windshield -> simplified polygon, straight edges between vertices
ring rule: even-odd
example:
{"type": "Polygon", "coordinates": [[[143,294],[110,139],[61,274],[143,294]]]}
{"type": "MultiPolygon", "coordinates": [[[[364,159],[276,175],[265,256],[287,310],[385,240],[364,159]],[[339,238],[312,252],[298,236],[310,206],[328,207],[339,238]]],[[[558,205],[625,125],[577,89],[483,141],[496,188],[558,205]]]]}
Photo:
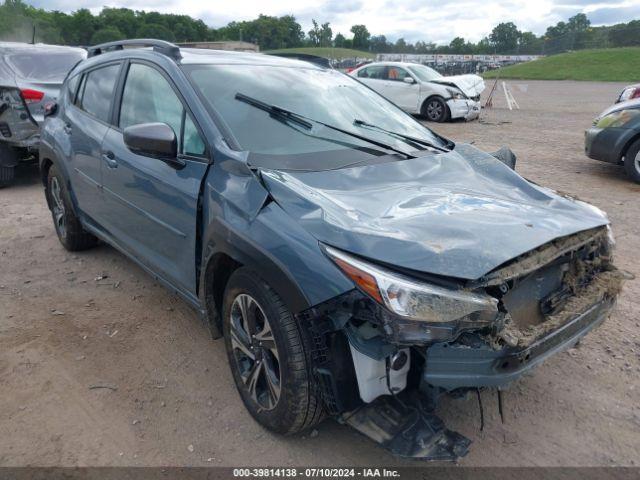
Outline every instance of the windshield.
{"type": "Polygon", "coordinates": [[[437,79],[442,78],[442,75],[433,69],[429,67],[422,65],[413,65],[408,67],[411,72],[418,77],[421,81],[428,82],[437,79]]]}
{"type": "Polygon", "coordinates": [[[85,58],[85,54],[81,51],[74,51],[59,53],[48,51],[34,51],[9,55],[8,61],[18,76],[27,79],[36,80],[40,80],[52,83],[61,83],[67,74],[76,63],[85,58]]]}
{"type": "Polygon", "coordinates": [[[389,155],[389,150],[373,148],[371,143],[316,124],[309,131],[278,120],[267,112],[237,99],[238,94],[247,96],[269,105],[273,105],[347,131],[371,138],[403,151],[413,150],[406,143],[383,132],[357,125],[355,119],[392,131],[418,138],[437,145],[443,145],[441,140],[414,119],[380,96],[354,79],[334,70],[310,68],[246,65],[189,65],[184,67],[192,82],[228,129],[241,149],[256,155],[278,156],[277,160],[271,160],[270,165],[276,169],[281,161],[281,168],[295,167],[295,162],[305,162],[304,168],[325,169],[329,163],[332,169],[366,160],[362,158],[389,155]]]}

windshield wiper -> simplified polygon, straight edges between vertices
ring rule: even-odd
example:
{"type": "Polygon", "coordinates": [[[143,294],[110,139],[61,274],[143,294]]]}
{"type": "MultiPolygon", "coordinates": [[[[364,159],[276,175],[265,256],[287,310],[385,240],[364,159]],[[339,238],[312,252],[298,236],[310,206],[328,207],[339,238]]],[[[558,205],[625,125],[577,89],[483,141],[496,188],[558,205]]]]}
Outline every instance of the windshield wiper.
{"type": "Polygon", "coordinates": [[[327,128],[358,139],[376,146],[402,155],[409,159],[416,157],[404,151],[387,144],[353,132],[325,123],[285,109],[277,106],[268,104],[259,100],[240,93],[236,93],[235,99],[245,103],[268,113],[275,118],[281,120],[289,121],[302,127],[308,130],[312,129],[314,123],[323,126],[327,128]]]}
{"type": "Polygon", "coordinates": [[[358,119],[354,120],[355,125],[362,127],[372,128],[387,134],[393,136],[403,139],[407,143],[411,144],[415,144],[434,149],[443,152],[449,152],[450,150],[444,147],[438,146],[428,141],[420,139],[400,133],[394,132],[358,119]]]}

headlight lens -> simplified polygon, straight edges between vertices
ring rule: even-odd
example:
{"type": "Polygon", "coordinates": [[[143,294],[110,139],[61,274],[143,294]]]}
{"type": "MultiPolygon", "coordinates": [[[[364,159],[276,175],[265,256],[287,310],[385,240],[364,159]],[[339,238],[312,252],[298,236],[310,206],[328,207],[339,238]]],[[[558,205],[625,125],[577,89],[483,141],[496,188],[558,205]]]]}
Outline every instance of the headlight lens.
{"type": "Polygon", "coordinates": [[[447,90],[453,99],[464,99],[467,97],[460,91],[455,89],[449,88],[447,88],[447,90]]]}
{"type": "Polygon", "coordinates": [[[595,124],[597,128],[611,128],[624,126],[626,124],[634,118],[640,115],[640,109],[627,109],[613,112],[598,119],[595,124]]]}
{"type": "Polygon", "coordinates": [[[325,250],[343,272],[365,293],[397,315],[411,320],[434,323],[442,323],[451,322],[472,316],[476,317],[493,318],[498,314],[498,301],[489,295],[450,289],[418,281],[363,261],[336,249],[326,246],[325,250]]]}

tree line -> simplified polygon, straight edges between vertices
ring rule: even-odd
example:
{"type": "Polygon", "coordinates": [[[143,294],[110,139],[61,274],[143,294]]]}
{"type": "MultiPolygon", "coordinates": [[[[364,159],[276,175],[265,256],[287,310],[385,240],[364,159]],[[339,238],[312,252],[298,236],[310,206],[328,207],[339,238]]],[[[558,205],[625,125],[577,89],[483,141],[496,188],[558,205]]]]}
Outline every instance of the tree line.
{"type": "Polygon", "coordinates": [[[86,8],[70,13],[35,8],[19,0],[6,0],[0,7],[0,40],[30,41],[85,46],[129,38],[156,38],[176,42],[242,40],[258,44],[262,50],[268,50],[309,46],[349,48],[377,53],[510,54],[551,54],[569,50],[640,45],[640,19],[611,26],[593,27],[586,15],[581,13],[547,28],[544,35],[538,36],[531,32],[521,31],[512,21],[495,25],[491,33],[476,43],[457,36],[446,46],[426,41],[408,42],[403,37],[391,42],[385,35],[372,35],[365,25],[353,25],[347,35],[339,32],[334,35],[330,23],[320,23],[314,19],[310,30],[306,33],[293,15],[277,16],[260,15],[252,21],[234,21],[221,28],[211,28],[202,21],[185,15],[167,14],[105,7],[95,16],[86,8]]]}

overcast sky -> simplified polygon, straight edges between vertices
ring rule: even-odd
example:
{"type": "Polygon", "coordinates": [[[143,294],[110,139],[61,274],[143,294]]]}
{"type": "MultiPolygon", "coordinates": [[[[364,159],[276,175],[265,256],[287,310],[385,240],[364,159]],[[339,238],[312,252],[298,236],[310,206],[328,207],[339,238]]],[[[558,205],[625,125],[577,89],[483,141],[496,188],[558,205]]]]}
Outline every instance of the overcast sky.
{"type": "MultiPolygon", "coordinates": [[[[293,14],[307,32],[313,17],[321,23],[330,21],[334,34],[340,32],[348,36],[352,24],[365,24],[372,34],[385,34],[391,41],[401,37],[413,42],[419,40],[447,43],[458,35],[475,42],[487,35],[497,23],[512,21],[522,30],[528,30],[538,34],[544,33],[546,27],[581,12],[586,13],[594,25],[613,24],[640,18],[640,0],[389,0],[320,0],[315,2],[302,0],[241,0],[209,2],[201,0],[127,0],[111,2],[107,6],[120,6],[132,9],[187,14],[205,21],[211,27],[221,27],[233,20],[252,20],[260,14],[277,15],[293,14]]],[[[32,5],[51,10],[60,10],[68,12],[81,8],[88,8],[97,14],[106,2],[100,0],[28,0],[32,5]]]]}

